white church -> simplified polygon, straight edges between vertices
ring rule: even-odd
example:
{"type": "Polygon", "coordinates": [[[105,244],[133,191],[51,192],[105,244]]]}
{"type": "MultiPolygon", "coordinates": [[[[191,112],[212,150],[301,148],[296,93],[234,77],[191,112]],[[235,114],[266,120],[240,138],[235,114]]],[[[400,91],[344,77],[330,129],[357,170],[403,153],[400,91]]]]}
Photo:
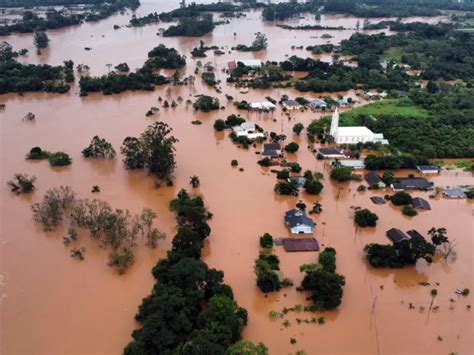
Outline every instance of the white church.
{"type": "Polygon", "coordinates": [[[339,112],[337,107],[332,116],[330,131],[330,135],[334,138],[335,143],[342,144],[355,144],[360,142],[364,143],[369,142],[385,144],[389,144],[388,140],[384,139],[384,134],[374,133],[368,128],[363,126],[359,126],[339,127],[339,112]]]}

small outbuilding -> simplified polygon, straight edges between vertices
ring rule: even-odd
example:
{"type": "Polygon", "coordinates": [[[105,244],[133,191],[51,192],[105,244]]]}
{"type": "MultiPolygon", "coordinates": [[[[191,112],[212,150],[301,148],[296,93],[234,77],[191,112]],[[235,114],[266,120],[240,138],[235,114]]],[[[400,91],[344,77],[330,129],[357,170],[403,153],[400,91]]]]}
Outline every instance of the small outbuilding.
{"type": "Polygon", "coordinates": [[[382,197],[378,196],[374,196],[370,197],[370,199],[374,204],[379,205],[384,204],[386,203],[384,199],[382,197]]]}
{"type": "Polygon", "coordinates": [[[427,200],[424,199],[420,197],[414,197],[412,200],[412,207],[415,208],[429,210],[431,210],[431,207],[427,200]]]}
{"type": "Polygon", "coordinates": [[[286,252],[292,252],[313,251],[319,251],[319,245],[316,239],[314,238],[284,238],[283,240],[282,238],[283,245],[286,252]]]}
{"type": "Polygon", "coordinates": [[[422,174],[439,174],[441,170],[441,167],[436,165],[419,165],[415,168],[422,174]]]}
{"type": "Polygon", "coordinates": [[[297,209],[293,209],[286,212],[284,218],[285,224],[289,226],[291,230],[291,233],[296,234],[310,234],[314,233],[315,228],[316,224],[312,219],[307,216],[305,212],[297,209]]]}
{"type": "Polygon", "coordinates": [[[399,229],[395,228],[392,228],[387,231],[386,232],[387,237],[391,239],[393,243],[397,243],[403,240],[409,239],[408,236],[399,229]]]}
{"type": "Polygon", "coordinates": [[[370,187],[375,186],[378,188],[382,189],[386,186],[382,179],[376,172],[372,171],[369,171],[364,177],[370,187]]]}

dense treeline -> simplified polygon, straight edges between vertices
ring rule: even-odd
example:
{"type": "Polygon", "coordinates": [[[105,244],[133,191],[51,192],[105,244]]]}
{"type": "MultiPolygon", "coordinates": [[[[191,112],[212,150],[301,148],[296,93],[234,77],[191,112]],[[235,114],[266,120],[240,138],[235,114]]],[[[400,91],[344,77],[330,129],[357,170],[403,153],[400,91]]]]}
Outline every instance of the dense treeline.
{"type": "Polygon", "coordinates": [[[271,21],[279,21],[288,19],[299,15],[303,13],[312,13],[317,14],[321,12],[328,13],[343,13],[365,18],[380,17],[400,17],[423,16],[436,16],[441,15],[441,10],[474,11],[474,4],[471,2],[457,2],[449,0],[432,1],[424,0],[404,0],[400,1],[384,0],[363,0],[359,1],[347,0],[313,0],[304,3],[293,1],[265,5],[255,2],[251,3],[256,6],[264,6],[262,13],[264,20],[271,21]]]}
{"type": "Polygon", "coordinates": [[[0,36],[4,35],[8,35],[14,32],[29,33],[39,30],[44,31],[48,29],[56,29],[79,24],[85,21],[98,21],[106,18],[117,12],[128,8],[135,9],[140,5],[139,0],[115,0],[108,2],[98,3],[86,8],[85,13],[75,14],[71,14],[51,9],[46,12],[46,18],[40,17],[32,11],[25,11],[21,20],[11,24],[0,26],[0,36]]]}
{"type": "Polygon", "coordinates": [[[135,317],[142,327],[132,333],[133,341],[129,343],[124,352],[126,355],[179,353],[186,354],[225,354],[229,347],[240,339],[242,330],[247,325],[247,311],[239,307],[234,299],[231,287],[223,283],[224,272],[209,268],[207,264],[200,260],[204,240],[210,235],[211,229],[207,222],[212,216],[207,210],[201,197],[191,197],[185,190],[181,190],[175,200],[170,202],[170,209],[175,213],[178,225],[176,235],[173,240],[172,247],[166,258],[159,261],[152,271],[156,282],[150,295],[143,300],[135,317]]]}
{"type": "Polygon", "coordinates": [[[296,16],[302,13],[309,12],[313,11],[317,9],[312,3],[284,2],[274,4],[270,4],[263,9],[262,13],[262,17],[267,21],[280,21],[288,19],[296,16]]]}
{"type": "Polygon", "coordinates": [[[391,29],[402,32],[390,37],[383,34],[369,35],[358,33],[353,34],[350,39],[342,41],[340,49],[342,53],[356,55],[359,66],[369,69],[381,69],[380,59],[390,48],[396,48],[402,53],[400,58],[394,58],[402,63],[407,64],[413,69],[422,69],[421,78],[428,80],[435,80],[439,79],[448,80],[462,79],[468,81],[474,81],[474,34],[467,32],[459,32],[452,24],[442,24],[434,25],[419,23],[404,24],[399,23],[390,27],[391,29]]]}
{"type": "Polygon", "coordinates": [[[0,7],[23,7],[46,6],[54,6],[67,5],[88,4],[97,4],[104,3],[106,0],[0,0],[0,7]]]}
{"type": "Polygon", "coordinates": [[[378,115],[375,120],[371,117],[360,115],[356,117],[356,125],[364,125],[376,132],[382,132],[392,146],[421,158],[451,158],[474,157],[474,103],[472,99],[474,90],[458,86],[446,88],[435,93],[430,93],[426,90],[414,90],[410,92],[410,98],[414,104],[423,107],[433,114],[428,118],[414,117],[401,117],[390,115],[378,115]]]}
{"type": "Polygon", "coordinates": [[[173,48],[168,48],[161,44],[153,49],[148,53],[149,59],[144,63],[143,67],[133,73],[123,75],[123,74],[112,73],[99,77],[82,77],[79,82],[81,89],[81,95],[86,95],[90,92],[102,92],[105,94],[111,94],[120,93],[129,90],[138,90],[153,91],[156,85],[162,85],[170,82],[170,79],[154,72],[159,69],[175,69],[182,68],[186,63],[185,57],[181,55],[173,48]]]}
{"type": "Polygon", "coordinates": [[[151,71],[142,69],[135,73],[131,73],[127,75],[124,75],[113,73],[99,77],[89,77],[85,76],[81,78],[79,82],[81,90],[81,96],[84,96],[91,92],[102,92],[107,95],[120,93],[129,90],[136,90],[153,91],[156,85],[161,85],[169,83],[169,79],[162,75],[155,74],[151,71]]]}
{"type": "Polygon", "coordinates": [[[66,83],[70,81],[69,70],[70,61],[65,62],[65,66],[52,66],[45,64],[41,65],[25,64],[20,63],[14,60],[13,57],[5,53],[3,49],[8,48],[11,50],[11,46],[2,46],[0,57],[0,94],[12,92],[21,93],[39,91],[59,93],[63,93],[68,92],[70,87],[66,83]]]}
{"type": "Polygon", "coordinates": [[[384,72],[381,68],[377,69],[372,69],[361,67],[354,68],[343,64],[339,62],[333,64],[310,58],[302,58],[293,56],[280,63],[281,68],[286,71],[309,71],[308,75],[301,80],[294,81],[294,87],[300,91],[326,92],[343,91],[358,88],[362,83],[364,88],[368,89],[373,88],[378,88],[382,90],[408,90],[409,86],[409,81],[413,79],[403,70],[397,67],[388,69],[384,72]]]}
{"type": "Polygon", "coordinates": [[[199,37],[211,32],[215,27],[213,20],[212,15],[205,15],[201,18],[180,18],[178,24],[169,27],[163,32],[163,36],[167,37],[176,36],[182,36],[199,37]]]}

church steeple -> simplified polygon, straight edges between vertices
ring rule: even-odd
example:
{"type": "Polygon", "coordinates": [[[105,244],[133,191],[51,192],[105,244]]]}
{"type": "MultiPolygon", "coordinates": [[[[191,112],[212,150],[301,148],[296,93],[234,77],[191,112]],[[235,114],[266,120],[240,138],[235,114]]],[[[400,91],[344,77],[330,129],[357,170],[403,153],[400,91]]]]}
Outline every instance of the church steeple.
{"type": "Polygon", "coordinates": [[[339,112],[337,106],[332,116],[330,131],[330,133],[329,133],[332,137],[336,138],[337,134],[338,127],[339,123],[339,112]]]}

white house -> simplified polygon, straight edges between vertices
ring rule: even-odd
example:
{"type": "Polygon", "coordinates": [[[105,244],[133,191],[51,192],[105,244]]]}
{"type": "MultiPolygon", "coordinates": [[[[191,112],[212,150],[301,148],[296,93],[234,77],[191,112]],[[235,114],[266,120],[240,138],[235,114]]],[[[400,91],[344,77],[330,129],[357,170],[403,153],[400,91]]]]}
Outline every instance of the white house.
{"type": "Polygon", "coordinates": [[[251,102],[250,107],[252,110],[267,111],[271,111],[275,109],[276,107],[273,103],[269,102],[258,102],[256,103],[252,103],[251,102]]]}
{"type": "Polygon", "coordinates": [[[344,149],[337,147],[332,147],[330,148],[320,148],[317,150],[317,154],[321,156],[322,158],[327,159],[336,159],[347,158],[344,149]]]}
{"type": "Polygon", "coordinates": [[[250,139],[263,138],[264,138],[264,134],[260,132],[257,131],[256,128],[255,124],[251,122],[245,122],[240,125],[241,126],[236,126],[232,127],[232,131],[233,130],[237,136],[237,137],[244,136],[250,139]]]}
{"type": "Polygon", "coordinates": [[[363,160],[339,160],[339,164],[342,166],[347,167],[349,167],[353,169],[363,169],[365,168],[365,164],[363,160]]]}
{"type": "Polygon", "coordinates": [[[418,165],[420,166],[416,166],[417,170],[422,174],[436,174],[440,173],[441,169],[441,167],[436,165],[418,165]]]}
{"type": "Polygon", "coordinates": [[[294,100],[286,100],[282,102],[283,106],[284,107],[289,110],[298,110],[302,108],[303,107],[301,104],[294,100]]]}
{"type": "Polygon", "coordinates": [[[293,209],[286,212],[284,218],[285,224],[289,226],[291,230],[291,233],[296,234],[310,234],[314,233],[315,228],[316,224],[307,216],[305,212],[297,209],[293,209]]]}
{"type": "Polygon", "coordinates": [[[383,144],[388,144],[388,141],[384,138],[383,134],[374,133],[368,128],[363,126],[359,126],[339,127],[339,112],[337,107],[332,116],[330,134],[334,139],[336,143],[341,144],[356,144],[360,142],[364,143],[369,142],[375,143],[379,142],[383,144]]]}

